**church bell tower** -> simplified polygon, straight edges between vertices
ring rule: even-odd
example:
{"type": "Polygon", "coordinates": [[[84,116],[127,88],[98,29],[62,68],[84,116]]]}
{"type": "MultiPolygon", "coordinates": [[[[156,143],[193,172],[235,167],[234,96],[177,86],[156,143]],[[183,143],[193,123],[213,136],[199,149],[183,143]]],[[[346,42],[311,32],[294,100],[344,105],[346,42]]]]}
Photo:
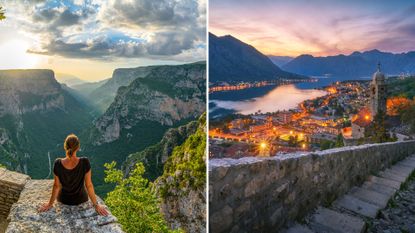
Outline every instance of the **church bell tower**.
{"type": "Polygon", "coordinates": [[[377,114],[381,113],[381,112],[385,114],[386,112],[386,103],[387,95],[385,75],[381,72],[380,62],[378,65],[377,71],[373,74],[372,80],[370,84],[370,102],[369,106],[372,120],[377,114]]]}

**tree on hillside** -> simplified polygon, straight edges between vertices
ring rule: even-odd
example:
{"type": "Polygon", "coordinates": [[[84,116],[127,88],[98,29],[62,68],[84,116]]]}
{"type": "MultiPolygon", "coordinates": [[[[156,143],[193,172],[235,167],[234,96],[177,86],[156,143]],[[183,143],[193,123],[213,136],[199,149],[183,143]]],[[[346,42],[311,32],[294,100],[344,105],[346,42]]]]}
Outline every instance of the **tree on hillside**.
{"type": "Polygon", "coordinates": [[[0,6],[0,21],[6,18],[4,11],[5,10],[1,7],[3,6],[0,6]]]}
{"type": "Polygon", "coordinates": [[[117,163],[113,162],[110,164],[104,164],[107,170],[105,171],[106,175],[105,182],[110,183],[115,183],[116,185],[115,189],[108,194],[105,200],[113,215],[117,217],[122,226],[123,230],[127,232],[139,232],[148,233],[157,232],[164,233],[171,232],[168,227],[160,211],[160,202],[156,195],[155,191],[152,190],[151,185],[147,179],[143,177],[145,170],[144,165],[141,163],[136,164],[136,167],[128,178],[124,178],[124,173],[120,170],[115,168],[116,164],[117,163]]]}
{"type": "Polygon", "coordinates": [[[344,145],[344,139],[342,134],[340,134],[342,133],[338,134],[337,139],[336,137],[335,147],[343,147],[344,145]]]}
{"type": "Polygon", "coordinates": [[[386,114],[384,113],[378,113],[374,118],[372,123],[371,124],[365,132],[365,136],[375,143],[381,143],[385,142],[392,141],[392,139],[389,134],[386,125],[386,114]]]}
{"type": "MultiPolygon", "coordinates": [[[[400,112],[401,117],[401,121],[405,124],[407,124],[410,128],[411,133],[414,133],[415,131],[415,104],[412,104],[411,106],[405,109],[400,112]]],[[[415,100],[414,101],[415,103],[415,100]]]]}

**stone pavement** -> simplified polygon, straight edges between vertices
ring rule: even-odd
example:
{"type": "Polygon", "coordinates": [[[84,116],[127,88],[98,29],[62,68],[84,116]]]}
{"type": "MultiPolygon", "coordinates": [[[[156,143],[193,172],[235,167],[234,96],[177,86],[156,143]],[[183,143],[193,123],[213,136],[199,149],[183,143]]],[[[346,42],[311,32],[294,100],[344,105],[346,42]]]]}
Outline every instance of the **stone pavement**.
{"type": "MultiPolygon", "coordinates": [[[[27,232],[58,233],[80,233],[84,232],[93,233],[121,233],[123,232],[115,217],[111,215],[105,217],[97,214],[89,201],[85,203],[77,206],[71,206],[63,205],[59,203],[55,203],[54,207],[48,211],[43,213],[38,213],[37,208],[43,203],[47,202],[50,196],[53,180],[28,180],[17,202],[13,204],[8,217],[9,222],[6,233],[23,233],[27,232]]],[[[98,201],[102,204],[104,203],[98,196],[98,201]]]]}
{"type": "Polygon", "coordinates": [[[368,221],[373,223],[368,232],[387,232],[391,233],[398,232],[406,232],[415,233],[415,224],[411,225],[410,220],[415,221],[415,181],[408,184],[407,185],[414,190],[408,192],[402,191],[397,192],[415,170],[415,155],[412,155],[375,176],[370,176],[366,182],[360,187],[354,187],[348,193],[334,201],[329,208],[319,207],[312,213],[306,217],[303,223],[298,223],[282,232],[289,233],[361,233],[366,231],[368,221]],[[406,208],[399,213],[395,210],[383,210],[396,192],[399,199],[399,205],[406,208]],[[389,225],[393,223],[390,218],[402,219],[397,224],[404,221],[406,225],[399,226],[395,229],[389,225]],[[376,218],[380,215],[384,216],[382,221],[376,218]],[[409,220],[405,222],[405,218],[409,220]]]}

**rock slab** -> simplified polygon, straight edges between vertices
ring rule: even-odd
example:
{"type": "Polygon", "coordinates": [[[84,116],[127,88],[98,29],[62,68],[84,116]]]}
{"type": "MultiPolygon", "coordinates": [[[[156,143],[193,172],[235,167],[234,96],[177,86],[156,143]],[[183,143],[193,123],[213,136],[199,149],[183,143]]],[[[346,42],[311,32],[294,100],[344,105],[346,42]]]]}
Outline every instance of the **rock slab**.
{"type": "MultiPolygon", "coordinates": [[[[19,199],[12,207],[8,218],[9,224],[6,233],[27,233],[31,232],[54,233],[81,233],[85,232],[92,233],[123,233],[121,226],[117,223],[117,219],[113,215],[105,216],[98,215],[94,209],[90,201],[77,206],[70,206],[59,203],[55,203],[54,207],[48,211],[43,213],[38,213],[37,208],[42,204],[48,201],[51,191],[53,180],[29,180],[22,191],[19,199]]],[[[104,202],[97,196],[99,204],[104,202]]]]}

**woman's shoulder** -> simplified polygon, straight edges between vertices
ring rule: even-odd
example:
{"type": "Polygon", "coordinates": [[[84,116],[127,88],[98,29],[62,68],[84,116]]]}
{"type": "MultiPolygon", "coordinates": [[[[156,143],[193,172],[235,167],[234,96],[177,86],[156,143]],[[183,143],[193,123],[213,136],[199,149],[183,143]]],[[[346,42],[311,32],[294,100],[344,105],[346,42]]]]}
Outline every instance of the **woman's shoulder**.
{"type": "Polygon", "coordinates": [[[80,160],[84,161],[88,161],[89,163],[89,159],[86,157],[79,157],[80,160]]]}
{"type": "Polygon", "coordinates": [[[86,157],[79,157],[80,160],[83,164],[88,165],[90,164],[90,162],[88,158],[86,157]]]}
{"type": "Polygon", "coordinates": [[[60,164],[61,164],[61,162],[62,158],[56,158],[54,163],[55,165],[60,164]]]}

